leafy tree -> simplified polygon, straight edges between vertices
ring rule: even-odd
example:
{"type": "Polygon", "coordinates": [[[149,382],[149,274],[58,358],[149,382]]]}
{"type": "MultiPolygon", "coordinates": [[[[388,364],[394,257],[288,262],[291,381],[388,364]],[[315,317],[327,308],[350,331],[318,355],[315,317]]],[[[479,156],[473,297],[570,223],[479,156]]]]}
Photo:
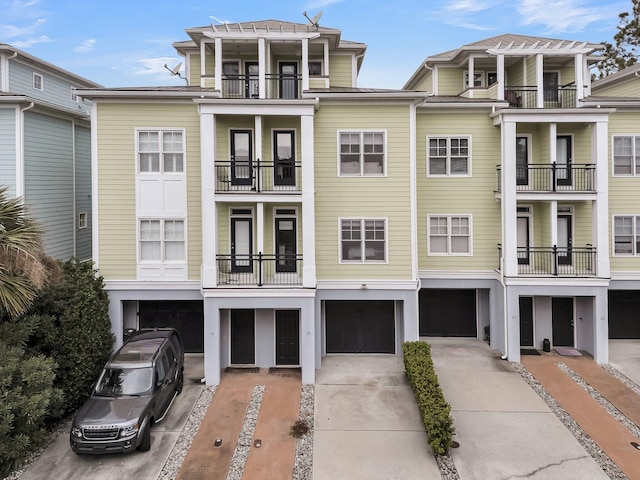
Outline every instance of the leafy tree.
{"type": "Polygon", "coordinates": [[[630,12],[623,12],[619,14],[619,23],[617,27],[617,31],[613,39],[615,44],[604,42],[605,50],[602,58],[596,65],[599,72],[599,78],[609,75],[635,64],[640,53],[640,0],[631,0],[632,7],[630,12]]]}
{"type": "Polygon", "coordinates": [[[58,416],[62,405],[62,390],[53,386],[57,366],[55,362],[43,355],[29,355],[25,350],[25,342],[37,326],[33,318],[0,322],[0,474],[4,475],[19,467],[26,455],[42,444],[45,437],[47,421],[53,416],[58,416]]]}
{"type": "Polygon", "coordinates": [[[38,289],[42,287],[47,277],[47,272],[42,260],[41,238],[43,233],[42,229],[35,220],[28,216],[25,207],[20,199],[10,197],[7,193],[7,187],[0,187],[0,313],[4,313],[11,317],[15,317],[25,312],[37,293],[38,289]]]}
{"type": "Polygon", "coordinates": [[[109,302],[102,277],[98,276],[91,263],[71,260],[61,265],[61,276],[52,279],[35,300],[29,314],[36,318],[39,325],[29,343],[35,352],[44,354],[53,358],[60,367],[54,384],[63,390],[65,395],[64,413],[70,413],[83,403],[90,393],[92,385],[97,379],[112,350],[114,338],[111,332],[111,325],[108,313],[109,302]]]}

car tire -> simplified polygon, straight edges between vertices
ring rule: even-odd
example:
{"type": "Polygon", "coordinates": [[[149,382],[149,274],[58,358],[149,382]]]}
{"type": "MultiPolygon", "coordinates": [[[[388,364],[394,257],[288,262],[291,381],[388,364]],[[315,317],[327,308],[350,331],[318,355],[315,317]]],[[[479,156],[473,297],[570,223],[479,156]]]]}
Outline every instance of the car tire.
{"type": "Polygon", "coordinates": [[[142,432],[142,437],[141,442],[138,448],[141,452],[145,452],[150,450],[151,442],[151,436],[150,432],[151,430],[151,426],[150,422],[149,422],[142,432]]]}

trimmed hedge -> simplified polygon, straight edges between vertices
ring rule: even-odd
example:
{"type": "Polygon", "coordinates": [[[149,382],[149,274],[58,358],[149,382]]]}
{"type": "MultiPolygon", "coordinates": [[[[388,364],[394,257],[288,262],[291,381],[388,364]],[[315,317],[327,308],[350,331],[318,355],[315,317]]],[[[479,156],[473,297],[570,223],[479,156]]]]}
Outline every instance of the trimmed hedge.
{"type": "Polygon", "coordinates": [[[451,408],[446,401],[440,388],[431,357],[430,345],[426,342],[417,341],[413,342],[404,342],[403,347],[403,352],[405,371],[417,402],[418,409],[428,437],[428,442],[435,455],[441,455],[447,452],[452,442],[452,436],[455,430],[450,412],[451,408]]]}

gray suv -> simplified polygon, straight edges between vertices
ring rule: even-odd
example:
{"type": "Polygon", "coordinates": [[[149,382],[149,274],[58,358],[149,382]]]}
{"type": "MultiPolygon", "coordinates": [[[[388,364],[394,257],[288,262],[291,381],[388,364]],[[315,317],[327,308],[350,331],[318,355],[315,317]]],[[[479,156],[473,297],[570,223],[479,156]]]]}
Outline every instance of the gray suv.
{"type": "Polygon", "coordinates": [[[173,329],[144,329],[134,333],[127,341],[108,361],[90,397],[78,411],[73,421],[70,436],[71,449],[77,454],[96,454],[126,452],[135,450],[148,451],[151,443],[150,430],[153,424],[161,421],[167,413],[175,397],[182,392],[184,369],[184,349],[178,333],[173,329]]]}

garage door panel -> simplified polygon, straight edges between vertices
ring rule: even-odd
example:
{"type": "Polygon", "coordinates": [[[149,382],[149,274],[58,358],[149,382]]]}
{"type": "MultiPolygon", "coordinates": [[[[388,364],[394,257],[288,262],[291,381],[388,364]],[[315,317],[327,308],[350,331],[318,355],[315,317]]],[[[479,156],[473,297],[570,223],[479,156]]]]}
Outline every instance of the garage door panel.
{"type": "Polygon", "coordinates": [[[640,339],[640,291],[634,290],[613,290],[609,292],[608,306],[609,332],[609,338],[614,339],[640,339]]]}
{"type": "Polygon", "coordinates": [[[419,294],[420,318],[419,336],[448,336],[477,337],[476,317],[476,290],[468,289],[422,289],[419,294]]]}
{"type": "Polygon", "coordinates": [[[393,301],[325,301],[326,343],[327,353],[395,353],[395,314],[393,301]]]}
{"type": "Polygon", "coordinates": [[[203,305],[203,301],[139,301],[139,328],[175,328],[179,333],[185,348],[185,352],[192,353],[202,353],[204,350],[204,328],[203,305]]]}

